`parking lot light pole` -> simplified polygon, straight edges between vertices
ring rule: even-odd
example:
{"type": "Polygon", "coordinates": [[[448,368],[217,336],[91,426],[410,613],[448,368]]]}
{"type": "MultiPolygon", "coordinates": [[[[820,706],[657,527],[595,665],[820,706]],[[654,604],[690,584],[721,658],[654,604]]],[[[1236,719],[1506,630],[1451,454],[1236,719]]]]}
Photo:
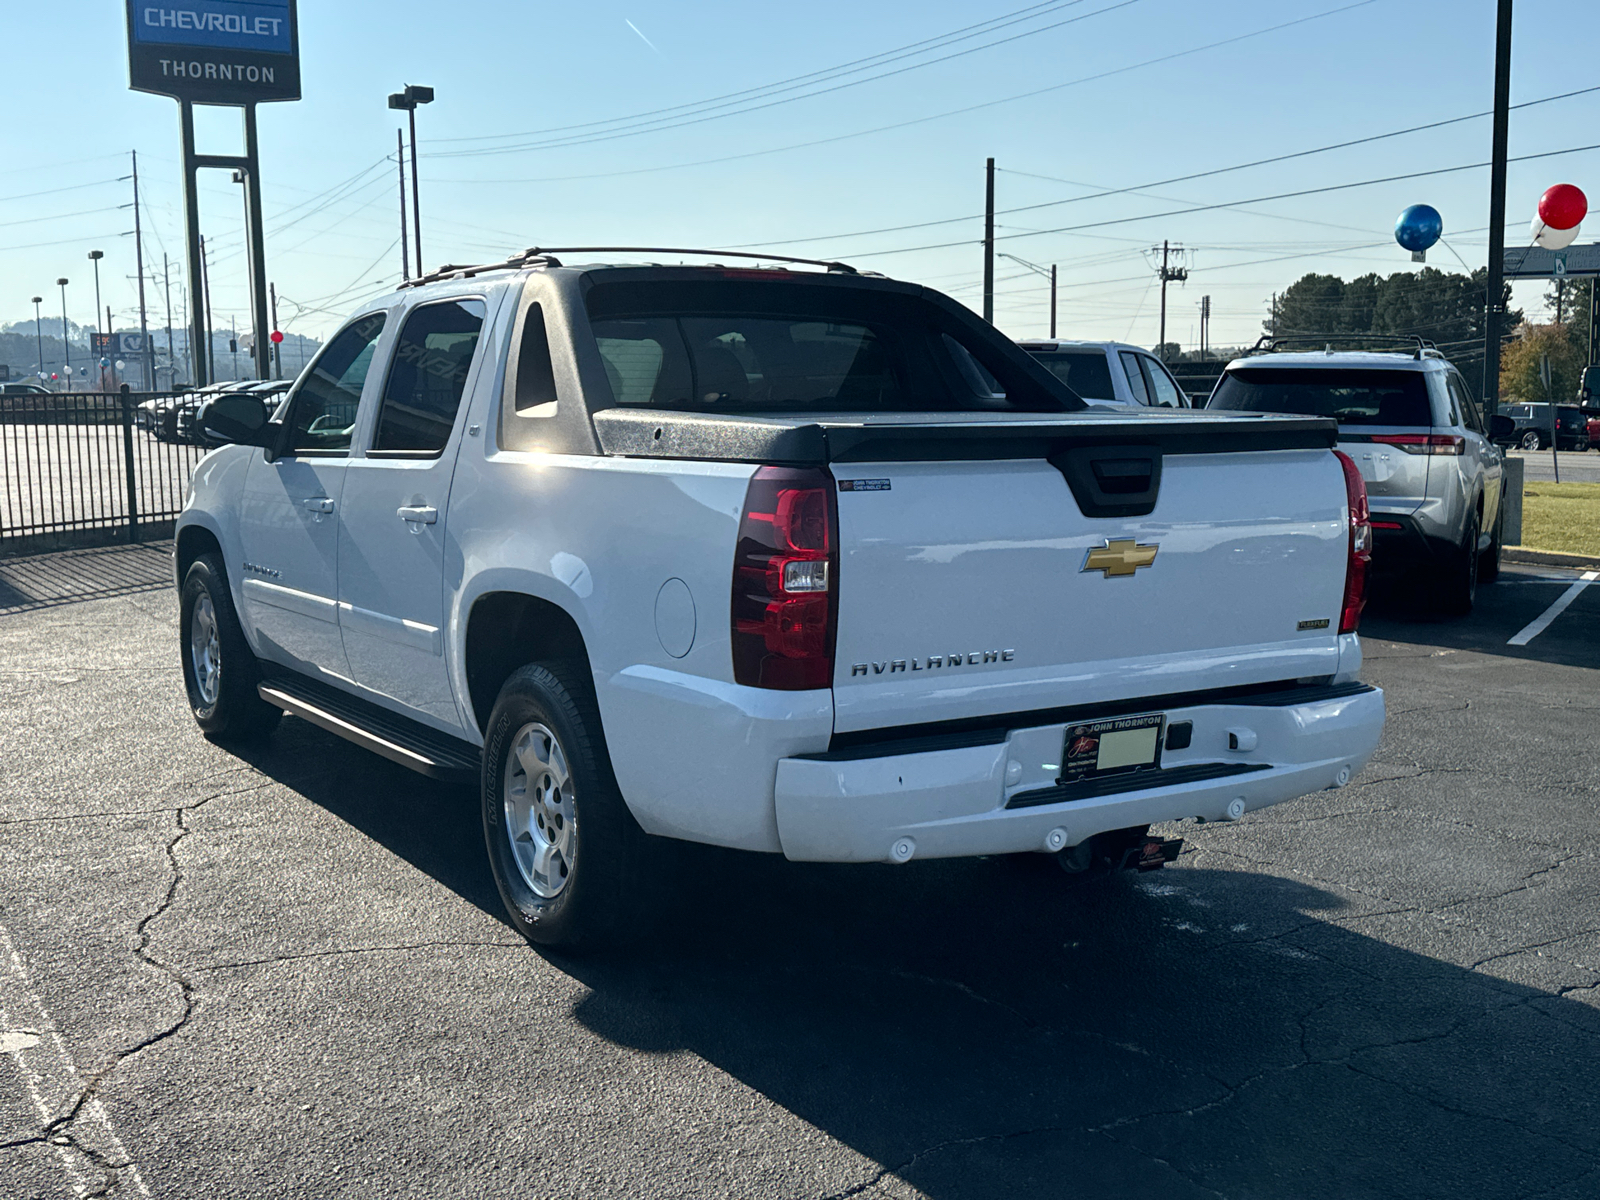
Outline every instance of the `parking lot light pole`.
{"type": "Polygon", "coordinates": [[[1057,316],[1056,307],[1057,285],[1057,267],[1055,263],[1048,267],[1028,261],[1010,253],[1000,252],[997,257],[1006,258],[1049,280],[1050,290],[1050,310],[1049,335],[1052,340],[1057,337],[1057,316]]]}
{"type": "Polygon", "coordinates": [[[64,372],[67,378],[67,384],[69,391],[71,382],[70,367],[70,343],[68,337],[68,322],[65,289],[69,281],[66,277],[58,278],[57,283],[61,290],[64,352],[64,372]]]}
{"type": "Polygon", "coordinates": [[[413,228],[417,270],[418,277],[424,274],[420,225],[420,210],[418,156],[415,117],[416,107],[434,101],[434,88],[418,85],[407,85],[402,93],[389,94],[387,106],[391,109],[407,111],[409,125],[412,177],[413,228]]]}
{"type": "Polygon", "coordinates": [[[38,351],[38,374],[42,379],[44,372],[42,349],[42,334],[40,312],[40,306],[42,302],[42,296],[34,296],[31,300],[35,307],[36,313],[36,339],[38,351]]]}
{"type": "Polygon", "coordinates": [[[97,332],[101,332],[100,325],[101,298],[98,266],[100,260],[104,257],[103,250],[90,250],[87,256],[94,266],[95,294],[96,299],[95,308],[97,323],[97,332]]]}

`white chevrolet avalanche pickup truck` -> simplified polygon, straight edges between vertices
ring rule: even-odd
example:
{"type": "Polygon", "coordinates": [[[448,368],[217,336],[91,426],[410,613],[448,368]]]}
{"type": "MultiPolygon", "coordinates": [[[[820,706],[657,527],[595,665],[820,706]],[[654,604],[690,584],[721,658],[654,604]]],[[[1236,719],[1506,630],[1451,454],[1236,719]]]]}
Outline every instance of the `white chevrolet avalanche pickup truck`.
{"type": "Polygon", "coordinates": [[[1148,837],[1150,824],[1192,817],[1214,822],[1349,781],[1375,750],[1385,715],[1382,693],[1360,681],[1359,621],[1370,549],[1364,489],[1329,420],[1250,413],[1093,411],[1029,355],[943,294],[843,267],[573,266],[533,250],[492,266],[445,269],[362,308],[328,342],[270,418],[252,398],[218,397],[199,420],[224,445],[199,463],[176,534],[183,676],[198,725],[214,738],[261,736],[287,711],[425,774],[476,780],[489,859],[511,923],[539,944],[599,941],[625,931],[653,835],[821,861],[897,863],[946,856],[1054,854],[1068,871],[1158,867],[1178,845],[1148,837]]]}

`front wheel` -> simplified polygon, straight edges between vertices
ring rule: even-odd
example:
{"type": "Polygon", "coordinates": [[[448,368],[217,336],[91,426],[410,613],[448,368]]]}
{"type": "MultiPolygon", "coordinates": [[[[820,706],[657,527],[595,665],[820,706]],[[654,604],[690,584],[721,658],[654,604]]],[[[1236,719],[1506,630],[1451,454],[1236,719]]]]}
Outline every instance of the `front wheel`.
{"type": "Polygon", "coordinates": [[[488,722],[481,780],[482,821],[490,865],[509,921],[529,942],[552,947],[574,947],[612,942],[623,934],[633,913],[631,903],[643,839],[617,788],[600,733],[598,711],[576,674],[557,664],[533,664],[514,672],[501,690],[488,722]]]}
{"type": "Polygon", "coordinates": [[[282,711],[262,700],[256,690],[260,668],[248,645],[234,609],[223,566],[216,555],[206,554],[196,559],[185,574],[180,600],[180,643],[185,690],[197,724],[211,738],[254,738],[269,734],[282,717],[282,711]]]}

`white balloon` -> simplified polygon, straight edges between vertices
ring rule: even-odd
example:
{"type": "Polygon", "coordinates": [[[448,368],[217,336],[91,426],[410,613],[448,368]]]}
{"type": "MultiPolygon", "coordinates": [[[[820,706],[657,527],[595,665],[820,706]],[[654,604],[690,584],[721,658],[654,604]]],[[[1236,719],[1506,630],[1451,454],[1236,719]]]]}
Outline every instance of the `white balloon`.
{"type": "Polygon", "coordinates": [[[1581,224],[1568,229],[1554,229],[1535,216],[1530,227],[1533,239],[1540,247],[1556,251],[1566,248],[1576,239],[1581,229],[1581,224]]]}

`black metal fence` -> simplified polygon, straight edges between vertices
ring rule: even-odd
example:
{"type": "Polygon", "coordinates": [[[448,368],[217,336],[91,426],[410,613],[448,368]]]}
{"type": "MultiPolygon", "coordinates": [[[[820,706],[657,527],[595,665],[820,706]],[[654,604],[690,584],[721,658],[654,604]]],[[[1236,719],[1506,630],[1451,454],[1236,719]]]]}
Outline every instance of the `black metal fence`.
{"type": "Polygon", "coordinates": [[[169,393],[123,392],[117,393],[65,393],[0,396],[0,553],[16,553],[76,545],[126,542],[168,536],[184,502],[191,472],[208,447],[197,443],[191,429],[194,401],[169,393]]]}

